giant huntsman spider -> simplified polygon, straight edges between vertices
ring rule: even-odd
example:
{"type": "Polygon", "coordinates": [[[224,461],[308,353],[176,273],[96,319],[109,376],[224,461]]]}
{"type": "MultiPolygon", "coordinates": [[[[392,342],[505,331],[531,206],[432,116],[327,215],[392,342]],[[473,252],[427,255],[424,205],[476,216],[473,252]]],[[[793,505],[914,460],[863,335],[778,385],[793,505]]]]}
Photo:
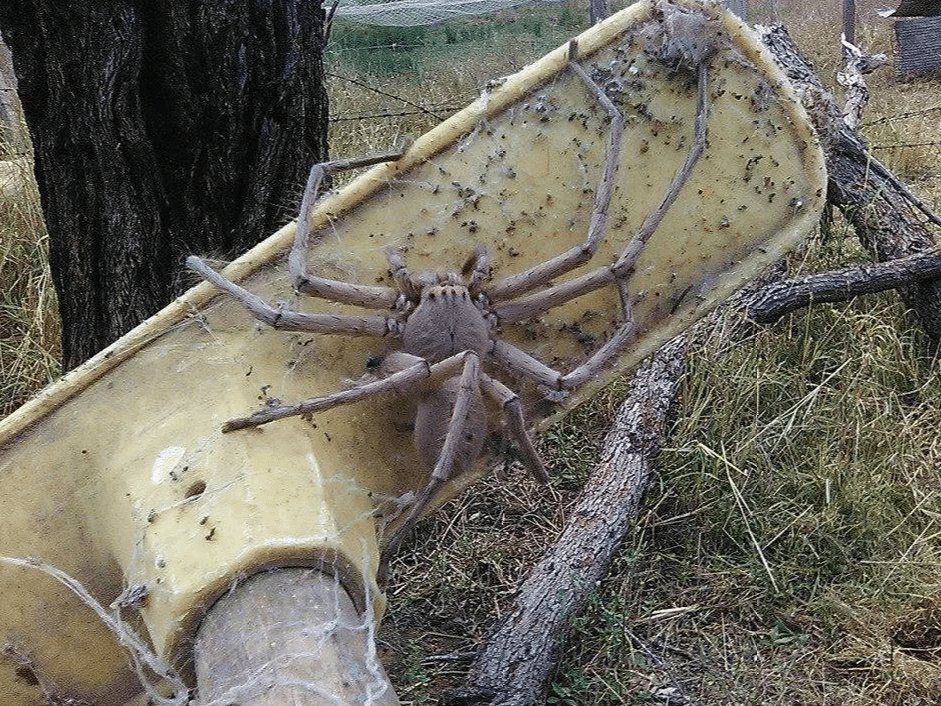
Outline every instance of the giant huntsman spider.
{"type": "MultiPolygon", "coordinates": [[[[389,558],[443,484],[472,465],[481,453],[488,428],[484,397],[490,398],[502,411],[506,429],[518,447],[522,464],[542,484],[549,480],[543,464],[529,437],[518,395],[485,370],[533,380],[549,397],[564,395],[578,388],[615,360],[633,340],[634,332],[627,281],[644,247],[675,200],[705,147],[708,106],[708,56],[697,62],[697,109],[692,147],[657,208],[652,211],[613,264],[606,264],[557,285],[552,280],[589,262],[607,233],[607,216],[622,141],[623,117],[601,87],[573,60],[568,64],[610,116],[609,134],[600,184],[597,191],[585,242],[531,268],[491,283],[488,250],[479,244],[460,271],[410,273],[402,255],[391,247],[385,250],[394,287],[369,286],[322,278],[307,271],[311,214],[324,174],[350,166],[351,161],[321,163],[312,168],[302,201],[295,240],[287,262],[297,291],[314,297],[391,313],[358,316],[299,313],[272,305],[215,272],[198,257],[187,258],[187,264],[217,288],[238,300],[254,317],[276,329],[393,339],[399,348],[384,356],[378,369],[348,389],[291,405],[272,404],[246,417],[227,421],[223,432],[260,425],[290,416],[310,414],[391,391],[413,395],[417,403],[414,444],[431,472],[429,482],[417,496],[402,524],[385,545],[379,570],[383,574],[389,558]],[[617,287],[623,312],[620,326],[596,352],[572,370],[561,373],[499,337],[500,325],[524,322],[552,308],[608,285],[617,287]]],[[[356,166],[394,159],[389,155],[356,161],[356,166]]]]}

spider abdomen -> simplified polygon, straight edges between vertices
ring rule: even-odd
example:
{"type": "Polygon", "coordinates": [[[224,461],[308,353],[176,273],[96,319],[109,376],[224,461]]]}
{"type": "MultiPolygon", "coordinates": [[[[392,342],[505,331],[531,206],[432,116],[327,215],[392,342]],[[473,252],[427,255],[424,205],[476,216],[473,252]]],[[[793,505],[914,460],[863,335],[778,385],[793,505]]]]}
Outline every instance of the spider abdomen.
{"type": "MultiPolygon", "coordinates": [[[[434,469],[444,445],[461,381],[458,376],[448,380],[438,387],[431,389],[420,398],[416,411],[414,435],[415,446],[429,469],[434,469]]],[[[487,420],[486,411],[480,389],[475,387],[470,398],[466,416],[461,425],[460,437],[456,447],[451,474],[455,476],[468,469],[481,454],[487,431],[487,420]]]]}
{"type": "Polygon", "coordinates": [[[424,290],[419,304],[405,322],[403,334],[403,350],[407,353],[421,357],[432,363],[439,362],[454,354],[470,350],[481,356],[485,354],[489,338],[488,326],[483,314],[474,303],[466,287],[453,284],[431,285],[424,290]]]}

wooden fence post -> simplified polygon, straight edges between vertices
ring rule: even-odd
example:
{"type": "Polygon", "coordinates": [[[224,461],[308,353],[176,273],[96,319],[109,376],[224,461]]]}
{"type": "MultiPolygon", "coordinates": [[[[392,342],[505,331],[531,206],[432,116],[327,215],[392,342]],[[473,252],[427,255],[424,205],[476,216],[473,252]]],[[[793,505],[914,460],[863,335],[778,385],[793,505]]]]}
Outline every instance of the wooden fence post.
{"type": "Polygon", "coordinates": [[[747,5],[746,0],[724,0],[723,4],[743,21],[747,21],[747,5]]]}
{"type": "Polygon", "coordinates": [[[30,143],[27,135],[22,111],[17,92],[17,82],[13,67],[12,55],[9,49],[3,41],[2,34],[0,34],[0,144],[6,144],[12,156],[26,156],[30,151],[30,143]]]}
{"type": "Polygon", "coordinates": [[[856,0],[843,0],[843,34],[847,42],[855,45],[856,41],[855,35],[856,15],[856,0]]]}
{"type": "Polygon", "coordinates": [[[607,0],[589,0],[589,9],[590,21],[592,25],[599,23],[608,16],[608,4],[607,0]]]}

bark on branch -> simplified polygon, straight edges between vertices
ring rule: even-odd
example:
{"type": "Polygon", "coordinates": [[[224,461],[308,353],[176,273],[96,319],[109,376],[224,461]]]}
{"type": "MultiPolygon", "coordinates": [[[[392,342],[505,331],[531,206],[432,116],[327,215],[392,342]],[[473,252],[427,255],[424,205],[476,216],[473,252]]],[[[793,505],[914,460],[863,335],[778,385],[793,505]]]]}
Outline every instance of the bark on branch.
{"type": "Polygon", "coordinates": [[[827,302],[844,302],[857,296],[910,286],[922,281],[941,277],[941,251],[937,248],[928,252],[882,263],[864,265],[787,280],[766,285],[742,301],[741,305],[748,318],[759,324],[768,324],[791,312],[814,303],[827,302]]]}
{"type": "Polygon", "coordinates": [[[511,706],[527,706],[537,703],[557,660],[562,635],[572,616],[583,610],[589,595],[603,575],[633,521],[653,467],[686,358],[686,339],[681,336],[663,347],[636,372],[627,400],[621,405],[604,445],[601,460],[589,479],[563,533],[524,582],[511,612],[492,632],[476,658],[474,683],[469,689],[449,695],[451,705],[489,703],[511,706]]]}
{"type": "MultiPolygon", "coordinates": [[[[699,326],[697,334],[672,340],[636,372],[628,398],[621,407],[605,443],[601,463],[595,468],[559,540],[550,548],[522,586],[507,617],[494,627],[474,661],[467,688],[447,695],[449,705],[489,704],[504,706],[531,706],[543,701],[548,680],[554,670],[563,633],[603,575],[635,517],[661,446],[668,413],[675,401],[689,340],[702,339],[724,319],[718,314],[699,326]]],[[[882,165],[870,157],[855,132],[844,123],[841,111],[782,27],[762,28],[762,37],[798,89],[825,142],[830,173],[829,200],[847,216],[861,240],[882,263],[774,283],[755,284],[742,292],[731,306],[743,314],[722,330],[729,342],[745,339],[759,322],[769,322],[812,301],[843,301],[865,293],[898,287],[906,303],[915,310],[931,339],[941,343],[941,257],[921,216],[936,224],[941,221],[882,165]]]]}
{"type": "MultiPolygon", "coordinates": [[[[831,94],[823,87],[810,64],[801,54],[783,26],[764,27],[758,26],[756,31],[795,86],[826,147],[829,177],[828,201],[841,211],[854,228],[860,241],[878,261],[884,262],[931,250],[936,244],[927,223],[941,225],[941,220],[888,169],[868,153],[860,137],[842,120],[842,112],[831,94]]],[[[914,312],[935,346],[941,344],[941,279],[921,281],[899,289],[903,300],[914,312]]]]}
{"type": "Polygon", "coordinates": [[[449,694],[446,702],[452,706],[487,704],[503,706],[532,706],[541,702],[549,679],[557,661],[563,634],[572,618],[583,610],[590,593],[605,573],[633,522],[657,458],[685,365],[689,341],[706,340],[721,324],[727,345],[748,338],[759,324],[767,324],[811,303],[847,301],[857,296],[911,285],[920,280],[941,276],[941,248],[886,263],[865,265],[781,281],[766,281],[749,286],[734,299],[732,316],[718,312],[687,336],[681,336],[665,345],[635,373],[628,396],[620,407],[604,443],[601,460],[592,473],[572,511],[569,523],[523,584],[509,614],[492,629],[474,662],[470,687],[449,694]]]}

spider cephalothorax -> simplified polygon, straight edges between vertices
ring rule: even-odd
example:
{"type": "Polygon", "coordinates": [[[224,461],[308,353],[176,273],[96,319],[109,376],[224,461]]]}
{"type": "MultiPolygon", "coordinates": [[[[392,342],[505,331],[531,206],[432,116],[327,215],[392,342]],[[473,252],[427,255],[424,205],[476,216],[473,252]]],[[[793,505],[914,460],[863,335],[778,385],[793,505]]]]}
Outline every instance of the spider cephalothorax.
{"type": "Polygon", "coordinates": [[[487,250],[479,245],[459,272],[409,274],[403,254],[391,248],[385,250],[393,286],[371,286],[321,278],[307,270],[312,207],[324,174],[339,167],[337,162],[313,166],[301,206],[295,240],[287,262],[298,292],[378,312],[364,315],[308,314],[275,307],[215,272],[195,256],[187,264],[223,291],[238,299],[255,317],[279,329],[384,338],[391,343],[373,372],[348,389],[292,405],[270,405],[248,416],[226,422],[224,432],[259,425],[289,416],[313,413],[390,391],[411,395],[416,403],[415,444],[432,473],[428,483],[418,496],[401,526],[385,545],[382,566],[441,486],[450,478],[472,465],[480,454],[488,428],[485,400],[489,398],[502,412],[505,428],[519,449],[522,463],[542,483],[549,479],[529,437],[518,395],[498,379],[529,379],[550,395],[563,395],[580,387],[616,359],[633,339],[632,300],[626,285],[644,246],[669,209],[703,151],[706,137],[709,56],[698,62],[698,104],[694,139],[685,161],[658,205],[615,260],[556,284],[556,279],[589,263],[607,234],[607,216],[622,141],[624,118],[602,89],[573,61],[569,65],[610,117],[609,134],[601,180],[597,187],[586,241],[527,270],[492,280],[487,250]],[[562,304],[609,285],[618,290],[622,307],[622,320],[608,340],[585,361],[566,372],[554,369],[500,336],[500,325],[522,323],[562,304]]]}

